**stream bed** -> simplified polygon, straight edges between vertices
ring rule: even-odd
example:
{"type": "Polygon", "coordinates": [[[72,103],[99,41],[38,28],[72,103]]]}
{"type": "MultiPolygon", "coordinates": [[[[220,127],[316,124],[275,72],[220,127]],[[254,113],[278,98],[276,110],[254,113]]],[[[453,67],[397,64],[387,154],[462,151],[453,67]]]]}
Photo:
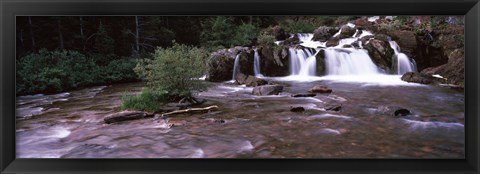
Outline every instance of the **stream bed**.
{"type": "Polygon", "coordinates": [[[17,158],[461,158],[465,158],[464,94],[452,89],[433,86],[389,82],[384,84],[380,83],[347,81],[339,81],[323,78],[300,81],[287,78],[269,78],[269,80],[284,86],[284,91],[278,95],[268,96],[256,96],[251,94],[253,87],[240,86],[229,83],[211,83],[208,91],[197,93],[196,97],[208,100],[201,107],[213,105],[219,106],[219,110],[201,114],[182,114],[156,120],[149,118],[105,125],[103,118],[108,115],[120,111],[121,99],[123,95],[137,94],[143,89],[144,83],[117,84],[110,86],[101,86],[51,95],[17,96],[16,147],[17,158]],[[334,90],[331,94],[318,94],[314,97],[293,98],[290,94],[305,93],[315,85],[324,85],[334,90]],[[413,114],[406,116],[394,116],[392,108],[407,108],[413,114]],[[291,112],[290,108],[299,106],[304,107],[305,112],[291,112]],[[330,106],[341,106],[339,111],[324,110],[330,106]]]}

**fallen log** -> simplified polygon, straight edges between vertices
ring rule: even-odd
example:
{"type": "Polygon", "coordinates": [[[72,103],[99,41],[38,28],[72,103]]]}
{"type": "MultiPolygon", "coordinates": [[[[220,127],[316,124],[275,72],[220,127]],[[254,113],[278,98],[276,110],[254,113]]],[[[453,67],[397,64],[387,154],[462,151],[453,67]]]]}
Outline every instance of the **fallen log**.
{"type": "Polygon", "coordinates": [[[162,117],[170,115],[186,113],[196,113],[207,112],[213,110],[217,110],[218,108],[218,106],[214,105],[213,106],[209,106],[204,108],[191,108],[187,109],[179,110],[174,111],[161,114],[162,117]]]}
{"type": "Polygon", "coordinates": [[[151,115],[146,113],[147,112],[137,111],[123,111],[121,112],[112,114],[105,117],[104,120],[105,123],[109,124],[117,122],[125,121],[130,120],[142,119],[147,117],[151,115]]]}

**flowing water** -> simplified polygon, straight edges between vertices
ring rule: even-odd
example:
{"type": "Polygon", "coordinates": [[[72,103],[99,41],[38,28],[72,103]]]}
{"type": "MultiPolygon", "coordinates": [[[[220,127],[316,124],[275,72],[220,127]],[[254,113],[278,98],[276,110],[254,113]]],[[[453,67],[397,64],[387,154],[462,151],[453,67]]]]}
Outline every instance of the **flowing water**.
{"type": "Polygon", "coordinates": [[[464,104],[464,95],[454,90],[432,86],[405,84],[386,86],[370,83],[333,80],[326,78],[319,78],[301,82],[285,78],[266,78],[286,86],[281,95],[269,96],[257,96],[251,95],[252,88],[224,83],[212,83],[209,90],[198,94],[197,97],[207,99],[207,103],[199,107],[218,105],[220,109],[209,113],[199,114],[184,114],[157,120],[150,118],[104,125],[103,119],[106,115],[120,111],[121,96],[128,94],[137,94],[142,90],[143,83],[124,84],[91,88],[54,95],[41,95],[18,97],[16,133],[17,143],[17,158],[209,158],[461,158],[465,157],[464,104]],[[294,98],[289,95],[295,93],[303,93],[316,84],[330,86],[334,93],[317,95],[316,97],[294,98]],[[393,106],[407,108],[414,114],[406,117],[395,117],[388,108],[393,106]],[[324,110],[330,105],[341,105],[342,109],[338,112],[324,110]],[[301,106],[307,110],[302,113],[291,112],[290,107],[301,106]]]}
{"type": "Polygon", "coordinates": [[[261,74],[260,65],[260,57],[258,52],[257,49],[254,49],[254,75],[258,77],[262,77],[263,75],[261,74]]]}
{"type": "Polygon", "coordinates": [[[396,42],[394,41],[390,41],[390,45],[391,47],[394,51],[394,65],[393,67],[397,74],[402,75],[408,72],[415,72],[416,70],[416,65],[414,60],[409,58],[408,56],[403,53],[400,52],[400,48],[396,42]]]}
{"type": "Polygon", "coordinates": [[[235,80],[240,67],[239,66],[240,54],[237,54],[234,62],[234,66],[232,76],[232,80],[235,80]]]}

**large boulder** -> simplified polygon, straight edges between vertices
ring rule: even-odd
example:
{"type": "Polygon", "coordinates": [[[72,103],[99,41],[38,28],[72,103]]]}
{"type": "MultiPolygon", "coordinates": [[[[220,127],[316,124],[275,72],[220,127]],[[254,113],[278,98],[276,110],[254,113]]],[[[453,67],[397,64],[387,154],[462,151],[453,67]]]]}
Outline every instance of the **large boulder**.
{"type": "Polygon", "coordinates": [[[348,38],[353,36],[355,34],[356,30],[356,29],[346,25],[345,25],[343,26],[342,26],[340,30],[341,30],[340,34],[337,37],[340,39],[348,38]]]}
{"type": "Polygon", "coordinates": [[[337,37],[334,37],[330,38],[330,39],[326,41],[326,46],[329,47],[333,47],[339,45],[339,43],[340,39],[337,37]]]}
{"type": "Polygon", "coordinates": [[[272,77],[279,76],[284,76],[289,75],[289,69],[288,67],[289,63],[288,46],[281,46],[275,47],[267,46],[263,46],[259,48],[259,53],[261,62],[261,66],[260,66],[262,74],[266,76],[272,77]]]}
{"type": "Polygon", "coordinates": [[[246,79],[245,78],[244,84],[249,87],[254,87],[268,84],[268,81],[258,78],[254,76],[249,75],[246,79]]]}
{"type": "Polygon", "coordinates": [[[208,74],[206,79],[209,81],[216,82],[231,80],[233,72],[235,60],[237,55],[240,54],[239,61],[239,73],[243,73],[247,75],[253,75],[253,60],[254,52],[251,48],[245,47],[234,47],[227,49],[221,49],[216,51],[212,53],[207,61],[208,74]]]}
{"type": "Polygon", "coordinates": [[[321,26],[320,27],[314,30],[314,35],[312,39],[312,40],[317,41],[324,42],[331,38],[339,29],[337,27],[321,26]]]}
{"type": "Polygon", "coordinates": [[[388,41],[383,41],[379,39],[375,38],[368,40],[364,46],[363,47],[368,50],[368,53],[372,59],[373,62],[378,66],[389,73],[391,71],[392,59],[393,54],[394,56],[394,51],[390,46],[388,41]]]}
{"type": "Polygon", "coordinates": [[[279,85],[265,85],[261,86],[258,86],[253,89],[252,94],[255,95],[277,95],[281,92],[283,91],[283,86],[279,85]]]}
{"type": "Polygon", "coordinates": [[[463,85],[464,81],[465,74],[464,71],[465,71],[464,67],[465,65],[464,50],[462,47],[451,52],[448,56],[448,62],[445,64],[436,67],[432,67],[424,69],[422,73],[429,75],[433,75],[437,74],[445,78],[447,84],[448,83],[458,85],[463,85]]]}
{"type": "Polygon", "coordinates": [[[265,34],[274,36],[276,40],[284,40],[288,38],[289,38],[289,34],[286,32],[285,31],[281,26],[277,25],[275,26],[274,26],[265,30],[265,34]]]}

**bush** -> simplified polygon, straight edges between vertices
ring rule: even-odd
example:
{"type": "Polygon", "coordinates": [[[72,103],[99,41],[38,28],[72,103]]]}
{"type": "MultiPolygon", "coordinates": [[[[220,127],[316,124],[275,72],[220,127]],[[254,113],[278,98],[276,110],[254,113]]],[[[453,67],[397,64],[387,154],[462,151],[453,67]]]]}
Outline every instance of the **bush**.
{"type": "Polygon", "coordinates": [[[274,36],[262,33],[262,34],[258,36],[258,44],[263,45],[273,46],[275,45],[274,41],[275,43],[275,38],[274,36]]]}
{"type": "Polygon", "coordinates": [[[171,48],[157,48],[155,51],[153,60],[147,60],[140,61],[134,69],[136,73],[147,81],[147,86],[154,91],[167,91],[170,97],[190,97],[193,91],[204,90],[206,87],[202,80],[198,80],[199,77],[203,76],[206,71],[206,65],[205,61],[208,55],[208,54],[205,50],[198,48],[174,43],[171,48]]]}
{"type": "Polygon", "coordinates": [[[125,95],[122,98],[122,103],[121,108],[124,110],[129,109],[146,111],[151,112],[155,112],[160,111],[160,107],[162,103],[164,103],[168,102],[168,94],[166,91],[156,90],[152,90],[148,88],[145,88],[140,95],[131,96],[125,95]]]}

